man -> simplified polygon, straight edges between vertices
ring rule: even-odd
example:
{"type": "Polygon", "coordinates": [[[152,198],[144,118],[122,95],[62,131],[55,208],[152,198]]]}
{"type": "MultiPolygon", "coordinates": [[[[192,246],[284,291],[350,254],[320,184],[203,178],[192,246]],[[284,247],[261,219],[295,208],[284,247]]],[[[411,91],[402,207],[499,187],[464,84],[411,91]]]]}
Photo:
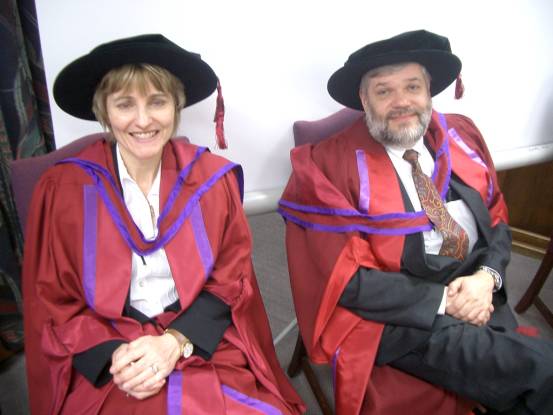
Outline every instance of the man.
{"type": "Polygon", "coordinates": [[[481,135],[470,119],[459,115],[442,115],[432,110],[432,98],[459,77],[461,62],[451,51],[448,39],[425,31],[414,31],[368,45],[352,54],[342,68],[333,74],[328,83],[329,94],[341,104],[365,111],[365,116],[346,129],[316,145],[299,147],[292,151],[293,174],[283,196],[280,210],[287,221],[287,245],[293,291],[301,332],[311,358],[318,362],[333,362],[336,368],[337,413],[400,413],[396,403],[406,401],[411,413],[460,413],[467,408],[443,397],[437,388],[417,398],[408,394],[424,385],[410,376],[438,385],[468,400],[467,405],[500,413],[553,414],[553,344],[516,333],[516,321],[506,302],[505,270],[510,258],[510,235],[505,204],[498,186],[492,160],[481,135]],[[414,387],[396,386],[407,382],[414,387]]]}

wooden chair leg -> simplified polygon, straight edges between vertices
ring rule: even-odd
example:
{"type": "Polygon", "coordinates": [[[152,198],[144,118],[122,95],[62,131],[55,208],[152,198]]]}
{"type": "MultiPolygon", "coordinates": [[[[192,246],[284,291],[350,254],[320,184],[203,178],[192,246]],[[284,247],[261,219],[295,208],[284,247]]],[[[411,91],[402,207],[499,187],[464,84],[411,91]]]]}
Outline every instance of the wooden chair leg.
{"type": "Polygon", "coordinates": [[[553,268],[553,250],[549,249],[544,257],[539,268],[527,290],[515,308],[516,313],[521,313],[525,311],[533,304],[550,273],[553,268]]]}
{"type": "Polygon", "coordinates": [[[539,297],[535,297],[534,304],[536,307],[541,313],[547,322],[549,323],[552,328],[553,326],[553,314],[551,311],[544,303],[539,297]]]}
{"type": "Polygon", "coordinates": [[[287,372],[290,377],[295,377],[302,369],[304,373],[312,391],[318,403],[323,415],[333,415],[334,413],[332,408],[325,396],[315,373],[310,363],[300,334],[299,333],[293,355],[288,366],[287,372]]]}

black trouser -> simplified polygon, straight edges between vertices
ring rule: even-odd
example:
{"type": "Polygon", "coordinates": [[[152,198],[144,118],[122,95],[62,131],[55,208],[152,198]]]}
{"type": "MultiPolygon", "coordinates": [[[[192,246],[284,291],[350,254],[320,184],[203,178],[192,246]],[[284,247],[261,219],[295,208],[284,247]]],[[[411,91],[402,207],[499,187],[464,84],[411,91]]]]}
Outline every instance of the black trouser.
{"type": "Polygon", "coordinates": [[[406,355],[389,363],[394,367],[473,400],[500,413],[549,415],[553,414],[553,342],[542,339],[529,337],[510,331],[492,328],[488,326],[480,327],[461,322],[451,325],[452,317],[437,317],[429,340],[406,355]]]}

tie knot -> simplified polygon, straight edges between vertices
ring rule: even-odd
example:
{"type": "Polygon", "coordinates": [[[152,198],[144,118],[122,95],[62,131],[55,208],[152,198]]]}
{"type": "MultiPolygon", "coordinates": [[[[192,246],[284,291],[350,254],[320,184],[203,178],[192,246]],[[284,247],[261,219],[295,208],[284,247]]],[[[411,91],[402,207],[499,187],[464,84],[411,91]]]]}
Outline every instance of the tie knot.
{"type": "Polygon", "coordinates": [[[418,164],[418,155],[419,155],[417,151],[411,149],[404,151],[403,159],[407,161],[414,167],[418,164]]]}

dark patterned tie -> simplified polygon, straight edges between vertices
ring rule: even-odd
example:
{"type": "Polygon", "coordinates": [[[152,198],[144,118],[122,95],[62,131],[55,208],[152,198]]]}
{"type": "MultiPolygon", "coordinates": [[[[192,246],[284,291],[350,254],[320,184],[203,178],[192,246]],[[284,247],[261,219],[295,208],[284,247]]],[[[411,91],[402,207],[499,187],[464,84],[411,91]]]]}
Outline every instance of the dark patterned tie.
{"type": "Polygon", "coordinates": [[[418,153],[414,150],[406,150],[402,157],[412,165],[412,174],[416,190],[423,208],[430,220],[441,234],[443,238],[443,242],[439,254],[452,257],[462,261],[468,252],[468,237],[466,233],[450,215],[447,210],[434,184],[430,178],[422,172],[418,159],[418,153]]]}

